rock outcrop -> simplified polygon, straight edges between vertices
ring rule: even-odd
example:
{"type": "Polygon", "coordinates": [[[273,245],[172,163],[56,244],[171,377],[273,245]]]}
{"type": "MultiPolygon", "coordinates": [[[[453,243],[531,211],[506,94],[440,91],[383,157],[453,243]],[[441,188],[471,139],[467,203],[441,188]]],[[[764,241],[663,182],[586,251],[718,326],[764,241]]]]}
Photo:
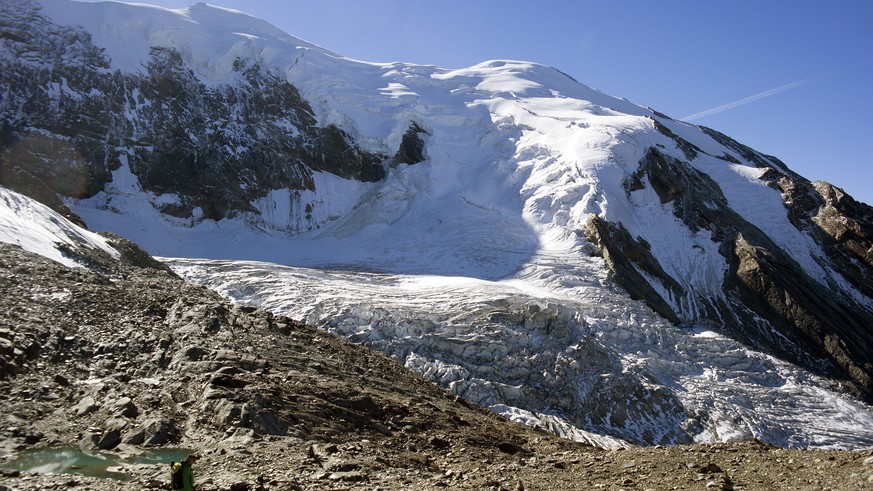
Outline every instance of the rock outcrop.
{"type": "Polygon", "coordinates": [[[786,212],[795,228],[809,235],[827,255],[818,259],[823,269],[837,272],[823,280],[815,278],[768,235],[734,211],[717,183],[690,163],[702,151],[658,124],[665,135],[674,140],[689,160],[685,162],[652,146],[640,161],[638,170],[625,179],[624,188],[629,193],[651,186],[663,205],[671,206],[674,214],[693,233],[707,231],[727,264],[719,297],[701,295],[683,288],[679,280],[666,273],[644,238],[631,236],[620,223],[612,223],[594,216],[587,224],[586,237],[599,247],[615,278],[635,298],[642,299],[659,314],[677,324],[713,324],[755,348],[772,353],[819,373],[840,378],[869,401],[873,399],[873,352],[867,340],[873,333],[873,312],[836,279],[842,276],[851,286],[869,297],[873,264],[870,252],[873,248],[873,208],[852,199],[828,183],[811,183],[794,173],[773,157],[764,156],[713,130],[705,129],[709,135],[764,170],[762,179],[781,192],[786,212]],[[691,298],[693,316],[676,308],[675,298],[691,298]]]}

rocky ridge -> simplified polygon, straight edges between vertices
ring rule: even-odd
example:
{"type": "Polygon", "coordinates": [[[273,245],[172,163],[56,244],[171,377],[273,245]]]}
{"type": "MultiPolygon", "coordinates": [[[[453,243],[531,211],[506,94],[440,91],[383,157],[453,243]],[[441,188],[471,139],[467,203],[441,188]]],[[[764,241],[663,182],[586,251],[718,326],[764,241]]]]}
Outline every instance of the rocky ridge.
{"type": "MultiPolygon", "coordinates": [[[[873,359],[868,339],[873,318],[867,301],[847,293],[851,287],[869,297],[873,262],[873,208],[851,198],[838,188],[823,182],[813,183],[791,171],[777,158],[763,155],[712,129],[701,128],[706,134],[763,171],[761,179],[770,187],[779,191],[791,224],[811,238],[828,256],[815,259],[819,267],[831,272],[825,280],[813,276],[770,236],[730,207],[728,198],[716,182],[692,163],[704,151],[654,120],[655,129],[671,140],[684,159],[668,153],[666,144],[649,147],[635,172],[627,176],[622,184],[628,195],[651,186],[662,204],[671,207],[674,215],[693,233],[707,231],[727,266],[718,296],[708,296],[682,285],[684,279],[666,273],[645,237],[633,237],[620,222],[611,222],[592,215],[585,226],[585,237],[599,248],[616,282],[670,322],[680,325],[713,324],[730,336],[758,350],[768,352],[819,373],[845,380],[858,395],[870,402],[873,359]],[[674,299],[690,299],[691,310],[674,299]],[[850,286],[840,285],[838,278],[844,278],[850,286]]],[[[726,152],[717,159],[736,163],[740,162],[726,152]]]]}

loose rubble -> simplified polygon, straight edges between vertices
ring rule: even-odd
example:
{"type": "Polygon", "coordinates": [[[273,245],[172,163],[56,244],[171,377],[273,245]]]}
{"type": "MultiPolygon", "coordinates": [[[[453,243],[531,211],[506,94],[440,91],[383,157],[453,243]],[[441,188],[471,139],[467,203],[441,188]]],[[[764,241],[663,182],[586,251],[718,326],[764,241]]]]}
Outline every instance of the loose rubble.
{"type": "Polygon", "coordinates": [[[204,457],[195,466],[199,490],[342,489],[491,489],[495,490],[628,489],[762,490],[783,489],[873,489],[873,452],[783,450],[756,442],[604,450],[568,441],[529,427],[513,423],[442,390],[387,357],[264,310],[230,304],[210,290],[189,284],[113,237],[125,252],[123,263],[99,256],[82,258],[90,267],[69,268],[11,245],[0,244],[0,386],[2,391],[0,437],[0,490],[73,489],[165,489],[168,477],[167,464],[120,464],[111,470],[129,477],[128,482],[69,474],[40,474],[11,469],[10,461],[25,450],[66,446],[130,457],[154,448],[194,449],[204,457]]]}

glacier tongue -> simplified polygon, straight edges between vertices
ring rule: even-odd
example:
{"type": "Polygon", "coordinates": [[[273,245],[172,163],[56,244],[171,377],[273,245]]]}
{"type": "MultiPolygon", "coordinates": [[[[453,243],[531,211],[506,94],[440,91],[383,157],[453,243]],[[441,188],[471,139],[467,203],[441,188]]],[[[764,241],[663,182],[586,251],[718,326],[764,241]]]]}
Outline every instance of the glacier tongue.
{"type": "Polygon", "coordinates": [[[573,439],[608,447],[630,444],[670,444],[757,439],[781,446],[805,448],[860,448],[873,446],[873,411],[828,381],[795,366],[750,349],[705,327],[677,329],[652,313],[648,308],[609,285],[600,258],[577,259],[574,266],[553,256],[535,258],[519,275],[495,281],[455,276],[428,276],[279,266],[270,263],[167,258],[173,268],[187,278],[208,286],[235,300],[285,314],[382,351],[461,396],[517,420],[542,427],[573,439]]]}

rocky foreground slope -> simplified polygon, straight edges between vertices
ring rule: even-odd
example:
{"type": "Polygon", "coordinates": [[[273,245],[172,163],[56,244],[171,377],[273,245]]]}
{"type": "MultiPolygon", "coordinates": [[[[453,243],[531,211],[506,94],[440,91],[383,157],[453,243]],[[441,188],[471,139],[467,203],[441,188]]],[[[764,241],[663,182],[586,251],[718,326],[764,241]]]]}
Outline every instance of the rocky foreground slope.
{"type": "Polygon", "coordinates": [[[9,469],[12,457],[26,450],[54,446],[77,446],[88,451],[133,455],[149,448],[178,447],[199,451],[203,456],[196,469],[201,490],[295,489],[873,489],[873,452],[784,450],[754,442],[691,446],[636,448],[607,451],[571,442],[503,419],[442,390],[384,356],[266,311],[233,305],[207,289],[188,284],[131,245],[113,237],[115,247],[123,251],[120,262],[98,254],[77,258],[90,266],[73,269],[8,244],[0,244],[0,400],[2,455],[0,489],[159,489],[166,485],[167,464],[123,465],[114,470],[129,475],[129,482],[83,476],[38,474],[9,469]]]}

